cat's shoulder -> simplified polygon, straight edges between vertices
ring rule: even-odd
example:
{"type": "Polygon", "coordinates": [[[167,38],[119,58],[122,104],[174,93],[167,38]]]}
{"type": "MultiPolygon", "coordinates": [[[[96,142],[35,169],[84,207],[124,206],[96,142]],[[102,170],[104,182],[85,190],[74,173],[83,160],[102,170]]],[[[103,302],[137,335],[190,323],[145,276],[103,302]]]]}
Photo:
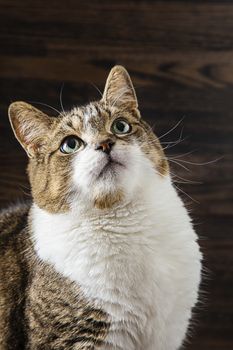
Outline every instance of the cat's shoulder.
{"type": "Polygon", "coordinates": [[[25,253],[30,247],[30,242],[28,226],[28,216],[30,207],[30,203],[18,203],[13,205],[12,205],[7,208],[0,211],[0,279],[0,286],[2,285],[3,277],[8,276],[4,283],[8,285],[8,278],[10,275],[9,282],[16,280],[19,276],[22,267],[26,268],[27,262],[27,257],[25,253]]]}
{"type": "Polygon", "coordinates": [[[10,241],[8,240],[15,239],[17,235],[18,236],[20,235],[27,225],[27,222],[29,211],[31,204],[30,202],[21,202],[11,205],[6,208],[0,210],[0,247],[10,241]]]}
{"type": "Polygon", "coordinates": [[[20,349],[24,347],[22,344],[22,324],[16,320],[23,319],[23,306],[25,294],[25,290],[27,286],[28,270],[28,263],[25,252],[28,250],[29,242],[29,233],[27,227],[27,219],[30,207],[30,203],[18,203],[9,207],[0,211],[0,298],[1,302],[0,313],[0,343],[4,348],[15,348],[20,349]]]}

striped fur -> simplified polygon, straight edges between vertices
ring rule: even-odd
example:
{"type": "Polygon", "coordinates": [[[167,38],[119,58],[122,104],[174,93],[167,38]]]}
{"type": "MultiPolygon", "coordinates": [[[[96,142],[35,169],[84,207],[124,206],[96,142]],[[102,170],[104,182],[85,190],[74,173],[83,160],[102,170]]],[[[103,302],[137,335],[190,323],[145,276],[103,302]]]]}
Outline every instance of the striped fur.
{"type": "Polygon", "coordinates": [[[19,350],[28,349],[36,350],[43,349],[65,349],[70,350],[74,349],[91,350],[99,346],[108,333],[109,326],[108,315],[85,299],[77,285],[73,283],[55,271],[53,267],[40,260],[35,254],[30,238],[30,230],[27,225],[29,206],[25,205],[19,205],[9,208],[0,214],[0,302],[0,350],[15,349],[19,350]]]}

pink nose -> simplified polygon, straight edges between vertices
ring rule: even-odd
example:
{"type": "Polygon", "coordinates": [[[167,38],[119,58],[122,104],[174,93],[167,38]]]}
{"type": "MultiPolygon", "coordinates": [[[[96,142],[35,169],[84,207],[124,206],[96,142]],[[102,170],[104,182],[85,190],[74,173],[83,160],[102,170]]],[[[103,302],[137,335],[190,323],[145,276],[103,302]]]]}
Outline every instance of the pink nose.
{"type": "Polygon", "coordinates": [[[103,152],[108,154],[110,153],[112,148],[114,144],[114,142],[110,140],[107,140],[103,141],[97,144],[95,148],[95,150],[99,150],[103,151],[103,152]]]}

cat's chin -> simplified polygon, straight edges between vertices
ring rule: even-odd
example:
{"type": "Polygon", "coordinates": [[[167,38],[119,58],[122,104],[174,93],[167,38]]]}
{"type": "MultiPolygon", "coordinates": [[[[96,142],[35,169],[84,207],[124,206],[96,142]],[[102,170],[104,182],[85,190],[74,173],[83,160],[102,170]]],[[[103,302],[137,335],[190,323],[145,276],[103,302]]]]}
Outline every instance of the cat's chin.
{"type": "Polygon", "coordinates": [[[102,209],[109,208],[113,207],[115,204],[119,204],[124,199],[126,194],[126,190],[123,185],[122,180],[124,176],[124,169],[122,165],[112,163],[107,166],[99,175],[93,183],[90,194],[91,200],[95,207],[102,209]]]}
{"type": "Polygon", "coordinates": [[[102,181],[113,182],[115,183],[120,176],[122,171],[125,169],[125,166],[121,163],[117,161],[110,159],[99,172],[96,179],[97,182],[102,181]]]}

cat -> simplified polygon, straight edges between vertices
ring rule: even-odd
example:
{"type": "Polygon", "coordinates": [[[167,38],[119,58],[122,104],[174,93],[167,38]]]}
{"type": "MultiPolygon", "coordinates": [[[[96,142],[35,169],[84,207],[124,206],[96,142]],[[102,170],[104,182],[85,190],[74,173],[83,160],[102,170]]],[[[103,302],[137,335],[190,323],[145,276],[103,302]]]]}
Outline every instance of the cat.
{"type": "Polygon", "coordinates": [[[74,350],[175,350],[181,347],[185,339],[193,308],[197,301],[200,281],[202,257],[190,217],[174,187],[169,172],[169,164],[158,139],[150,127],[141,117],[135,92],[128,72],[121,66],[115,66],[109,73],[101,100],[62,113],[57,117],[51,117],[25,102],[13,102],[9,108],[9,119],[15,135],[29,157],[28,171],[33,201],[29,203],[19,204],[2,211],[0,217],[0,349],[74,350]]]}

